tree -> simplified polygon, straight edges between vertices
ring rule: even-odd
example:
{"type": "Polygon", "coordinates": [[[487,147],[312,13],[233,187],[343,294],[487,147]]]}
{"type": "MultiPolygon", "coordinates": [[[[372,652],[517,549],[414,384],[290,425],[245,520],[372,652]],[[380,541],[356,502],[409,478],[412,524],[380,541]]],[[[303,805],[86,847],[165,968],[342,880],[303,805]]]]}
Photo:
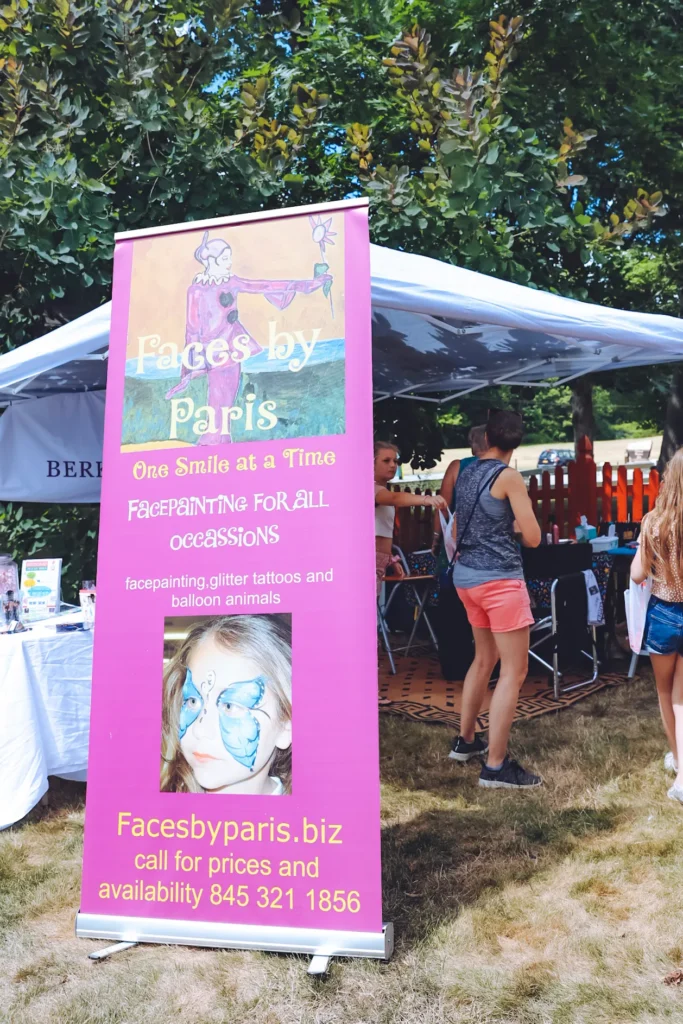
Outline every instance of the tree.
{"type": "MultiPolygon", "coordinates": [[[[10,0],[0,13],[0,284],[0,350],[23,342],[90,309],[109,295],[114,231],[369,193],[373,241],[449,260],[487,273],[595,301],[666,308],[681,277],[674,241],[680,228],[680,84],[670,57],[680,50],[680,4],[616,0],[607,19],[596,0],[580,0],[569,9],[550,0],[517,0],[509,17],[483,0],[216,0],[10,0]],[[659,296],[648,293],[658,265],[666,268],[659,296]]],[[[438,455],[437,410],[401,403],[402,430],[426,462],[438,455]]]]}
{"type": "MultiPolygon", "coordinates": [[[[633,187],[664,192],[669,213],[653,233],[632,235],[619,250],[600,247],[581,271],[570,251],[562,257],[563,271],[576,279],[575,296],[621,308],[679,315],[683,264],[680,257],[683,221],[683,152],[679,143],[683,126],[683,83],[677,69],[683,52],[683,5],[677,0],[631,2],[616,0],[607,9],[597,0],[581,0],[567,7],[549,0],[520,0],[515,11],[527,17],[528,32],[520,50],[514,83],[505,100],[513,115],[535,125],[545,137],[559,118],[567,116],[598,130],[597,140],[581,155],[581,169],[591,185],[585,212],[604,220],[618,215],[622,205],[628,205],[633,187]]],[[[654,395],[664,404],[663,385],[674,385],[667,432],[674,447],[683,443],[674,408],[683,398],[674,388],[679,378],[671,368],[642,368],[637,376],[620,374],[623,389],[632,380],[637,391],[649,380],[654,395]]],[[[478,39],[480,53],[485,43],[478,27],[494,8],[481,0],[465,0],[460,6],[461,18],[445,42],[472,48],[478,39]]],[[[534,282],[541,287],[555,288],[560,269],[550,264],[545,275],[540,267],[534,282]]],[[[614,382],[613,374],[599,376],[609,388],[614,382]]]]}
{"type": "MultiPolygon", "coordinates": [[[[575,199],[583,180],[573,166],[595,130],[576,132],[570,119],[558,117],[542,134],[526,117],[515,122],[508,109],[510,65],[525,48],[523,19],[499,17],[489,25],[489,44],[477,70],[452,64],[447,52],[435,53],[425,28],[401,33],[406,9],[400,0],[382,5],[313,0],[292,3],[239,0],[96,0],[78,5],[67,0],[10,0],[0,19],[1,120],[0,271],[5,298],[0,309],[0,337],[5,346],[16,344],[96,304],[109,290],[113,230],[331,198],[367,189],[373,197],[373,237],[524,281],[534,280],[564,252],[576,252],[585,263],[597,232],[619,234],[649,222],[662,206],[656,192],[613,225],[599,224],[575,199]]],[[[414,8],[438,23],[455,16],[458,5],[450,1],[435,11],[428,3],[414,8]]],[[[574,287],[563,267],[554,285],[574,287]]]]}

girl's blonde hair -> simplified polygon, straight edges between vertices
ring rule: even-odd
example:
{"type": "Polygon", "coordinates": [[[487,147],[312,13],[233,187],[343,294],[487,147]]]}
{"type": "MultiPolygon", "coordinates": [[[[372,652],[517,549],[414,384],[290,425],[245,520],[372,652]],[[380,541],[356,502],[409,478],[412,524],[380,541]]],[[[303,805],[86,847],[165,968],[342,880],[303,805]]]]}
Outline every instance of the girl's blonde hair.
{"type": "Polygon", "coordinates": [[[394,451],[397,456],[399,455],[399,450],[397,446],[393,443],[379,440],[374,442],[374,459],[376,459],[378,455],[381,450],[390,450],[394,451]]]}
{"type": "MultiPolygon", "coordinates": [[[[188,632],[179,649],[165,668],[163,684],[161,775],[160,791],[201,793],[205,791],[198,783],[180,748],[179,725],[183,686],[186,677],[189,656],[199,642],[210,637],[225,650],[251,659],[260,667],[276,700],[278,716],[282,723],[290,722],[292,717],[291,656],[291,625],[288,616],[245,614],[204,619],[196,623],[188,632]]],[[[268,773],[281,779],[286,792],[291,792],[291,748],[275,751],[268,773]]]]}
{"type": "Polygon", "coordinates": [[[680,573],[680,563],[683,558],[683,448],[679,448],[671,459],[666,468],[655,508],[644,517],[641,530],[640,545],[643,571],[648,575],[655,575],[669,587],[676,586],[675,570],[680,573]]]}

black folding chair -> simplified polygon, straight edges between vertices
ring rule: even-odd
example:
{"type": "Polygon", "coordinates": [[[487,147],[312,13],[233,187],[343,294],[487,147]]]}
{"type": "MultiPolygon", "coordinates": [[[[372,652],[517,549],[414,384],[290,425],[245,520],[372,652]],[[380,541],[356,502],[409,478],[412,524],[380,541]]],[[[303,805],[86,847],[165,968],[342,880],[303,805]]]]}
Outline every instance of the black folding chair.
{"type": "Polygon", "coordinates": [[[536,620],[530,631],[532,641],[528,655],[552,674],[555,697],[559,698],[560,694],[594,682],[599,674],[596,628],[588,625],[588,600],[583,572],[592,568],[592,550],[590,544],[545,545],[535,549],[523,549],[525,579],[550,583],[549,606],[536,606],[535,613],[536,620]],[[576,661],[585,658],[592,662],[593,673],[591,678],[563,687],[561,682],[569,664],[576,668],[576,661]],[[537,650],[550,642],[552,662],[550,664],[537,650]]]}
{"type": "Polygon", "coordinates": [[[561,692],[567,692],[595,682],[599,675],[599,669],[596,626],[588,626],[588,599],[583,571],[560,577],[553,582],[551,593],[551,608],[553,651],[553,678],[555,698],[559,698],[561,692]],[[559,685],[568,667],[577,668],[582,659],[586,659],[592,663],[592,676],[567,686],[559,685]]]}

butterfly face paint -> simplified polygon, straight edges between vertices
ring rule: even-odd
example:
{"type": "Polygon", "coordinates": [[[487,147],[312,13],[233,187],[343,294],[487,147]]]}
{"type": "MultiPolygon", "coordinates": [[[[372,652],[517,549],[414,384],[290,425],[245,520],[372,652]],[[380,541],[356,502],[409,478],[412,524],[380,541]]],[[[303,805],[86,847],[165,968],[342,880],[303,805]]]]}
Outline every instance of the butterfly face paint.
{"type": "Polygon", "coordinates": [[[204,791],[212,793],[272,793],[268,769],[277,749],[285,749],[292,737],[287,724],[280,719],[280,709],[275,692],[259,661],[237,652],[228,650],[210,635],[196,645],[188,656],[188,678],[183,696],[182,728],[180,732],[180,749],[197,783],[204,791]]]}
{"type": "Polygon", "coordinates": [[[194,723],[201,713],[204,703],[201,695],[194,684],[191,670],[188,667],[182,690],[182,702],[179,721],[179,738],[182,739],[189,727],[194,723]]]}
{"type": "Polygon", "coordinates": [[[219,723],[222,741],[229,754],[242,765],[252,770],[256,759],[261,731],[260,723],[253,712],[262,703],[266,687],[263,676],[252,680],[234,683],[226,688],[218,695],[217,704],[219,715],[219,723]]]}

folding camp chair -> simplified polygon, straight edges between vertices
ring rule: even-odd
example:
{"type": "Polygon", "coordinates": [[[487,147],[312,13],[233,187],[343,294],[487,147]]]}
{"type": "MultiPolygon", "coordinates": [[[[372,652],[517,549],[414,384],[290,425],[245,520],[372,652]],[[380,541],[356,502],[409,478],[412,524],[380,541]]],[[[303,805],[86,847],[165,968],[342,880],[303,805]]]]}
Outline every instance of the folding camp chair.
{"type": "Polygon", "coordinates": [[[639,658],[644,657],[649,657],[650,652],[644,649],[638,653],[632,652],[632,656],[630,662],[627,677],[630,680],[634,678],[637,672],[639,658]]]}
{"type": "Polygon", "coordinates": [[[422,575],[411,574],[407,560],[401,548],[395,545],[391,548],[399,557],[404,573],[404,578],[385,577],[385,581],[393,585],[387,600],[383,603],[381,593],[377,603],[378,624],[391,669],[391,674],[396,674],[394,655],[402,653],[408,654],[413,646],[420,621],[424,619],[434,650],[438,651],[438,643],[426,609],[430,591],[434,584],[435,578],[434,574],[422,575]],[[415,602],[415,611],[412,629],[406,645],[392,648],[389,637],[387,618],[392,602],[402,586],[408,586],[412,591],[415,602]]]}
{"type": "Polygon", "coordinates": [[[558,578],[553,582],[551,594],[551,607],[553,650],[553,678],[555,698],[559,698],[561,692],[567,692],[595,682],[599,674],[596,626],[588,626],[588,603],[585,578],[582,571],[558,578]],[[567,686],[560,686],[564,673],[560,669],[560,659],[566,664],[570,657],[577,653],[592,663],[592,676],[567,686]]]}
{"type": "Polygon", "coordinates": [[[599,674],[596,628],[588,625],[588,602],[583,571],[592,567],[592,550],[589,544],[549,545],[534,549],[523,549],[525,576],[531,592],[548,593],[548,605],[536,605],[537,618],[530,631],[531,638],[538,637],[530,645],[529,656],[552,674],[555,697],[559,699],[560,694],[594,682],[599,674]],[[592,662],[593,672],[591,677],[567,686],[560,686],[564,673],[560,666],[568,661],[573,652],[592,662]],[[538,652],[538,648],[551,643],[552,665],[538,652]]]}

